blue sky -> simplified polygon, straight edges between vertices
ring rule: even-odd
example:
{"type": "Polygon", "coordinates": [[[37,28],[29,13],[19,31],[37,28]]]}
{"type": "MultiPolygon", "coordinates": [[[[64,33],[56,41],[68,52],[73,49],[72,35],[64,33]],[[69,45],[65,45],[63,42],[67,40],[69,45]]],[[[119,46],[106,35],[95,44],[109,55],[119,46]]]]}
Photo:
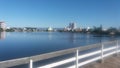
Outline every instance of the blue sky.
{"type": "Polygon", "coordinates": [[[63,27],[67,26],[70,22],[75,22],[77,23],[77,27],[86,27],[90,26],[90,27],[94,26],[98,26],[102,24],[105,28],[113,26],[114,27],[119,27],[120,25],[120,0],[0,0],[0,21],[4,21],[6,22],[8,26],[12,27],[16,26],[17,27],[24,27],[28,26],[33,27],[50,27],[48,26],[55,27],[63,27]]]}

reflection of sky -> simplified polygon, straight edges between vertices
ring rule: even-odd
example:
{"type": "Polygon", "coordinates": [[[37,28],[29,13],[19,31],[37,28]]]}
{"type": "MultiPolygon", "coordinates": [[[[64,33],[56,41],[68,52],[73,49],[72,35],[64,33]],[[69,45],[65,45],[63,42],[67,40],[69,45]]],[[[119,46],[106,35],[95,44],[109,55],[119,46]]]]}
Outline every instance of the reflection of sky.
{"type": "MultiPolygon", "coordinates": [[[[30,32],[26,33],[18,32],[14,32],[10,33],[7,33],[6,36],[7,36],[5,40],[1,41],[0,42],[0,60],[11,59],[11,58],[22,57],[34,55],[50,52],[58,50],[67,49],[69,48],[82,46],[86,45],[100,42],[100,38],[98,37],[94,37],[90,34],[86,34],[74,33],[69,33],[65,32],[67,33],[61,32],[30,32]]],[[[102,39],[106,40],[110,39],[108,37],[103,37],[102,39]]],[[[0,35],[5,37],[5,33],[0,33],[0,35]]]]}
{"type": "Polygon", "coordinates": [[[6,37],[6,32],[0,32],[0,39],[5,39],[6,37]]]}
{"type": "Polygon", "coordinates": [[[87,34],[86,37],[86,43],[89,44],[90,40],[90,34],[87,34]]]}
{"type": "Polygon", "coordinates": [[[52,40],[52,32],[49,32],[48,35],[48,39],[51,40],[52,40]]]}
{"type": "Polygon", "coordinates": [[[92,39],[91,35],[89,34],[84,34],[76,33],[72,33],[70,34],[69,35],[69,39],[67,39],[71,41],[70,42],[74,45],[81,45],[90,44],[91,41],[89,40],[92,39]]]}

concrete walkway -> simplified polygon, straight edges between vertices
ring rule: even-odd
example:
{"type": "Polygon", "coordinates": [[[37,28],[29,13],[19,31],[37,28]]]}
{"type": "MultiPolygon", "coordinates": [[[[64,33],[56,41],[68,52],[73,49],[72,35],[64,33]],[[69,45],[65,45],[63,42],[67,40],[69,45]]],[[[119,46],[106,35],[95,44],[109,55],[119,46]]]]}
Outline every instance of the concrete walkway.
{"type": "Polygon", "coordinates": [[[104,63],[96,62],[92,63],[82,67],[80,68],[120,68],[120,55],[118,56],[114,56],[116,55],[112,56],[107,58],[105,58],[104,63]]]}

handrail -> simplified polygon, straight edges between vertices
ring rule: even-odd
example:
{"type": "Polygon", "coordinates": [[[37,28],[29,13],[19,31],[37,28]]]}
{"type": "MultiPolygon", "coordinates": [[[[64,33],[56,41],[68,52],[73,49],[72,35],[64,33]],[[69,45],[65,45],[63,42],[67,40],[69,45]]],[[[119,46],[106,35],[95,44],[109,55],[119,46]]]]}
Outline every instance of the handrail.
{"type": "MultiPolygon", "coordinates": [[[[75,53],[76,51],[77,50],[82,51],[94,48],[99,47],[101,47],[101,43],[96,43],[98,44],[94,44],[80,47],[72,48],[58,51],[47,53],[33,56],[21,58],[9,60],[3,61],[0,62],[0,68],[5,68],[14,66],[19,65],[25,64],[29,63],[32,58],[33,63],[34,62],[35,62],[47,59],[56,57],[61,56],[66,54],[75,53]]],[[[103,42],[103,44],[107,44],[115,42],[116,41],[111,41],[107,42],[103,42]]]]}

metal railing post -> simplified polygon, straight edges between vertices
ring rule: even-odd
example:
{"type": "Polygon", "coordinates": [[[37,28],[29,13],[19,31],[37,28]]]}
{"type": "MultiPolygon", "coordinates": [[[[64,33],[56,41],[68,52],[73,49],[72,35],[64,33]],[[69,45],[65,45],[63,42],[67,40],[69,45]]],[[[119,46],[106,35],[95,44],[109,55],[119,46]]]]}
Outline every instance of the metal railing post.
{"type": "Polygon", "coordinates": [[[34,60],[30,59],[29,66],[29,68],[33,68],[33,61],[34,60]]]}
{"type": "Polygon", "coordinates": [[[118,57],[118,48],[119,48],[118,44],[118,40],[116,40],[116,53],[118,57]]]}
{"type": "Polygon", "coordinates": [[[76,68],[78,68],[78,61],[80,60],[78,58],[79,52],[77,48],[76,53],[76,68]]]}
{"type": "Polygon", "coordinates": [[[104,45],[105,44],[101,43],[101,63],[103,63],[104,62],[103,57],[104,51],[103,53],[104,45]]]}

